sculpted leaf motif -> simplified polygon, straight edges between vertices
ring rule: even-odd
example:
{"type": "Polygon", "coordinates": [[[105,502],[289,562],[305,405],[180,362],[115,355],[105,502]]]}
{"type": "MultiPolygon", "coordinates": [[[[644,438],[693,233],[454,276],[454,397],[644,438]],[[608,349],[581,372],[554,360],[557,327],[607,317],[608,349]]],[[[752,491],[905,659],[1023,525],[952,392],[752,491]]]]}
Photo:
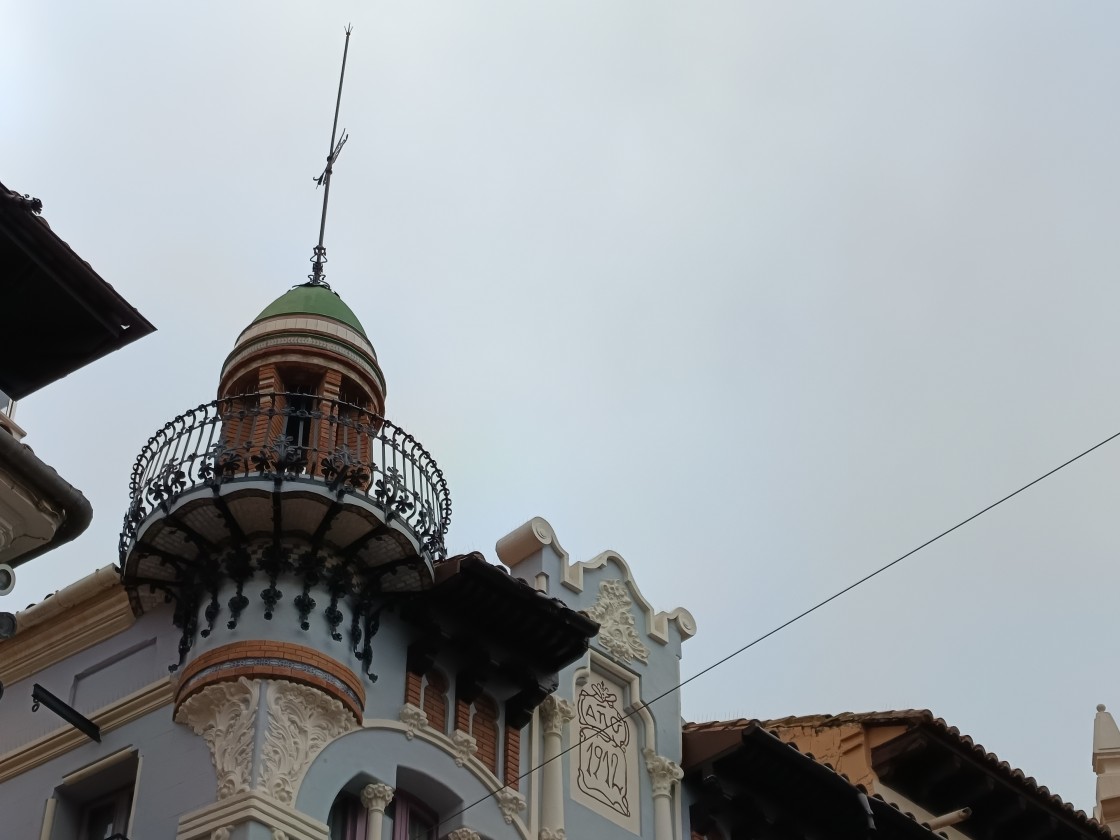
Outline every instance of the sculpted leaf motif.
{"type": "Polygon", "coordinates": [[[632,601],[626,589],[626,585],[620,580],[608,580],[600,584],[598,597],[595,603],[587,612],[588,616],[601,625],[597,640],[605,650],[624,662],[636,659],[644,663],[648,661],[649,651],[641,641],[635,628],[635,621],[631,611],[632,601]]]}
{"type": "Polygon", "coordinates": [[[196,734],[202,736],[210,750],[217,777],[218,800],[250,789],[253,746],[254,719],[257,706],[259,681],[251,681],[243,677],[236,682],[219,683],[208,686],[182,703],[175,718],[176,722],[186,725],[196,734]]]}
{"type": "Polygon", "coordinates": [[[321,750],[336,738],[356,728],[357,724],[351,712],[339,701],[313,688],[283,680],[268,682],[266,701],[269,718],[262,754],[261,779],[263,788],[266,793],[284,804],[293,805],[297,787],[307,769],[321,750]]]}

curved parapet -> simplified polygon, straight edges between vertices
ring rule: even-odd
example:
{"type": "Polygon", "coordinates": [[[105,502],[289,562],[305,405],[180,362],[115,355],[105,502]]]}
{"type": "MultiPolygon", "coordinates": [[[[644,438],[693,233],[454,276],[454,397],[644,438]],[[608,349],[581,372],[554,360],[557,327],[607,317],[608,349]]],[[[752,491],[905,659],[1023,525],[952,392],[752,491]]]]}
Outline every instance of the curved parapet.
{"type": "Polygon", "coordinates": [[[640,591],[628,564],[619,553],[607,550],[588,561],[570,563],[568,554],[562,547],[551,524],[542,517],[534,517],[496,542],[496,551],[500,560],[517,575],[519,566],[549,546],[560,559],[560,583],[566,588],[577,593],[583,593],[585,572],[601,569],[612,563],[615,567],[630,596],[645,616],[646,622],[645,632],[648,636],[663,645],[670,642],[670,625],[675,624],[682,640],[690,638],[696,634],[696,621],[690,611],[681,607],[668,611],[656,611],[640,591]]]}

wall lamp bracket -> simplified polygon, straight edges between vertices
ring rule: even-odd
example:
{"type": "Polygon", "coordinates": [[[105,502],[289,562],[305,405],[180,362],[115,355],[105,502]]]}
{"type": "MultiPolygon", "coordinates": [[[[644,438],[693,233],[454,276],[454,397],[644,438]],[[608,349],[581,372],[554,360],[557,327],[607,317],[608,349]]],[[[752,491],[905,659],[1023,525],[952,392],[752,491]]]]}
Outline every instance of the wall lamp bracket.
{"type": "Polygon", "coordinates": [[[64,720],[94,741],[100,743],[101,739],[100,727],[37,683],[32,686],[32,712],[37,712],[41,704],[45,706],[64,720]]]}

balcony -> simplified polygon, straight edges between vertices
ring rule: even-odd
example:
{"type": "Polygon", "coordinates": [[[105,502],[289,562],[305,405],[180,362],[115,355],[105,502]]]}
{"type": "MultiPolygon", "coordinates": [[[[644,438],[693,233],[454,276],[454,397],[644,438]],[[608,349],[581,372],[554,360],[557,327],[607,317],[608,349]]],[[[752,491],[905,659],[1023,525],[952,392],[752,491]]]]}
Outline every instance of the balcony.
{"type": "Polygon", "coordinates": [[[414,590],[431,584],[433,566],[443,560],[451,507],[447,484],[434,459],[410,434],[362,407],[309,394],[259,393],[218,400],[198,407],[171,420],[151,437],[135,462],[130,483],[130,503],[119,543],[124,582],[171,588],[199,577],[197,569],[207,566],[211,580],[219,568],[243,561],[227,559],[233,555],[249,556],[244,547],[262,543],[287,552],[284,564],[293,569],[315,557],[335,568],[346,567],[351,590],[414,590]]]}

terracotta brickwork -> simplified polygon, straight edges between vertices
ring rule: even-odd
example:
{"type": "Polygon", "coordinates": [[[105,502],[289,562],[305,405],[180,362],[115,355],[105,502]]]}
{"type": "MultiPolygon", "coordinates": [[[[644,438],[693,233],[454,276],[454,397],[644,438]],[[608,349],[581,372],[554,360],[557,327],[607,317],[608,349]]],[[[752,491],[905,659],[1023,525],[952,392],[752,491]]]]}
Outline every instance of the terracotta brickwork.
{"type": "Polygon", "coordinates": [[[343,703],[354,715],[358,722],[362,722],[365,693],[362,683],[351,671],[336,660],[309,647],[279,641],[243,641],[225,645],[202,654],[185,668],[181,676],[175,700],[176,711],[186,699],[210,684],[236,680],[243,676],[249,679],[282,679],[314,687],[343,703]],[[347,690],[340,689],[339,683],[345,686],[347,690]]]}
{"type": "Polygon", "coordinates": [[[507,725],[505,729],[504,759],[503,763],[504,777],[503,781],[506,786],[516,790],[519,786],[520,762],[521,730],[507,725]]]}
{"type": "Polygon", "coordinates": [[[470,734],[471,708],[471,704],[467,703],[464,700],[456,698],[454,729],[458,730],[470,734]]]}
{"type": "Polygon", "coordinates": [[[498,718],[498,707],[494,700],[487,695],[481,695],[473,702],[474,712],[472,716],[470,733],[476,740],[478,750],[477,756],[496,776],[498,772],[499,739],[498,718]]]}
{"type": "Polygon", "coordinates": [[[422,701],[422,676],[412,671],[406,672],[405,696],[405,702],[417,707],[421,707],[422,701]]]}
{"type": "Polygon", "coordinates": [[[441,672],[432,669],[423,678],[423,707],[430,726],[440,732],[446,733],[448,700],[447,695],[448,682],[441,672]]]}

